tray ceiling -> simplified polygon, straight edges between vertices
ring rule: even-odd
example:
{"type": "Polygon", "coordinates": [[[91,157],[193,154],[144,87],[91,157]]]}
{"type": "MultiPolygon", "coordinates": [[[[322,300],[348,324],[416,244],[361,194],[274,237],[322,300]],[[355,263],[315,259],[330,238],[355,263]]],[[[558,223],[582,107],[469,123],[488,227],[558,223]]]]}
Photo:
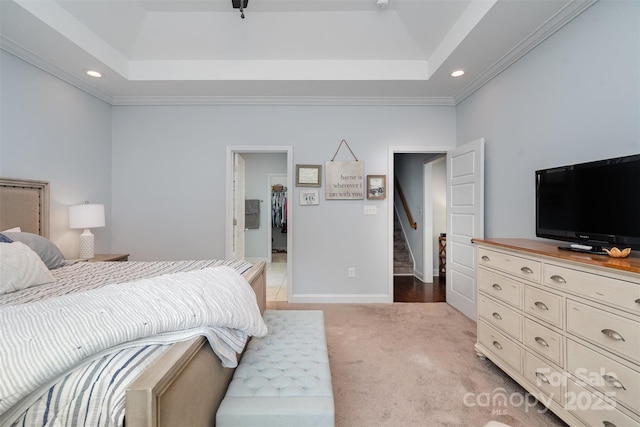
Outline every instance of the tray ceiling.
{"type": "Polygon", "coordinates": [[[242,18],[229,0],[0,0],[0,47],[113,104],[238,102],[420,104],[429,105],[453,105],[460,101],[592,4],[594,0],[395,0],[383,1],[363,0],[250,0],[242,18]],[[104,77],[97,79],[85,76],[86,69],[100,70],[104,77]],[[456,69],[465,69],[465,76],[453,79],[449,74],[456,69]]]}

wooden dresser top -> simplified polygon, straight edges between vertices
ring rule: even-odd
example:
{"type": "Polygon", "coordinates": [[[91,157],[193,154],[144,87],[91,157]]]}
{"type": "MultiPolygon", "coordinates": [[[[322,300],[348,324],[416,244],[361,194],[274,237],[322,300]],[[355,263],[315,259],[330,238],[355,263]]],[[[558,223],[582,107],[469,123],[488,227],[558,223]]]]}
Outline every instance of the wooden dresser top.
{"type": "Polygon", "coordinates": [[[604,255],[598,255],[579,252],[575,252],[558,249],[557,244],[547,242],[528,239],[516,238],[499,238],[475,239],[471,239],[474,243],[521,251],[539,255],[547,256],[569,261],[630,272],[640,274],[640,256],[637,251],[633,251],[627,258],[615,258],[604,255]]]}

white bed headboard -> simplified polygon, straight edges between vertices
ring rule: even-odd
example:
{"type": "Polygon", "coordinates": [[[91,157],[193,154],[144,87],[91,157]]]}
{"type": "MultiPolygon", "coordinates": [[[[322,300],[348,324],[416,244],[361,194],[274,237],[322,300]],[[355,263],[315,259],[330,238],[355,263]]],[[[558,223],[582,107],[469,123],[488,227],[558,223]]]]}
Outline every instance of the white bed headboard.
{"type": "Polygon", "coordinates": [[[0,178],[0,231],[15,227],[20,227],[23,232],[28,232],[36,234],[49,238],[49,183],[45,181],[29,180],[6,178],[0,178]]]}

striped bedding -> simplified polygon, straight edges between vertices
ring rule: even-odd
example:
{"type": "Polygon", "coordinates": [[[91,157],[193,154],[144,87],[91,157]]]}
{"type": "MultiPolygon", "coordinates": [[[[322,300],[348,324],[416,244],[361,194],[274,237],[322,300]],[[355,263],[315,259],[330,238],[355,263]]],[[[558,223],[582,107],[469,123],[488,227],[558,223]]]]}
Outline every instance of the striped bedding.
{"type": "Polygon", "coordinates": [[[245,262],[215,261],[180,261],[176,262],[78,263],[54,271],[57,281],[53,284],[28,289],[0,297],[0,334],[3,344],[0,348],[0,425],[122,425],[124,420],[124,398],[126,387],[168,347],[166,343],[201,335],[207,336],[214,350],[229,367],[235,364],[235,353],[241,350],[248,335],[260,335],[266,331],[255,302],[255,296],[244,280],[237,274],[247,271],[252,265],[245,262]],[[126,319],[133,319],[123,330],[113,327],[103,336],[98,333],[94,323],[107,324],[126,319]],[[210,285],[220,274],[241,279],[243,286],[222,284],[210,285]],[[50,320],[65,311],[62,322],[69,322],[66,326],[56,327],[50,320]],[[125,304],[135,295],[145,301],[128,308],[125,304]],[[181,318],[176,307],[184,305],[191,315],[181,318]],[[191,322],[191,316],[205,319],[204,324],[191,322]],[[191,289],[186,299],[182,300],[183,286],[191,289]],[[241,295],[229,293],[227,288],[235,286],[241,295]],[[68,346],[60,350],[53,345],[59,341],[68,346]],[[223,299],[209,304],[217,295],[227,295],[223,299]],[[141,328],[140,316],[151,325],[141,328]],[[25,338],[41,343],[33,347],[25,338]],[[156,279],[136,280],[146,275],[156,279]],[[67,311],[71,303],[76,308],[67,311]],[[33,349],[45,351],[34,354],[33,349]],[[227,310],[235,305],[234,311],[227,310]]]}
{"type": "Polygon", "coordinates": [[[88,363],[81,368],[74,370],[43,393],[24,411],[16,417],[12,417],[11,426],[29,426],[33,427],[49,425],[70,426],[123,426],[125,417],[125,395],[127,386],[167,349],[171,345],[147,345],[118,351],[88,363]]]}
{"type": "Polygon", "coordinates": [[[50,270],[56,281],[45,285],[29,288],[9,294],[0,295],[0,307],[26,303],[92,289],[96,289],[109,284],[128,282],[144,278],[149,278],[172,273],[197,270],[209,267],[226,265],[236,270],[239,274],[243,274],[253,266],[246,261],[230,260],[187,260],[185,261],[169,261],[147,262],[132,261],[126,262],[79,262],[56,269],[50,270]]]}

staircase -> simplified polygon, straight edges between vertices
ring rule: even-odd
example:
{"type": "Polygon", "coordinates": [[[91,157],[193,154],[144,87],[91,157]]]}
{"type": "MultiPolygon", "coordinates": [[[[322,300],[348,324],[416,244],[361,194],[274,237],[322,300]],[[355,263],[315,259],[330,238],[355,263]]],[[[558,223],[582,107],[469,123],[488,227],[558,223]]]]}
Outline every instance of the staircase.
{"type": "Polygon", "coordinates": [[[405,237],[401,227],[399,219],[394,209],[394,240],[393,245],[394,249],[393,256],[394,264],[393,271],[394,275],[414,275],[414,266],[407,246],[405,237]]]}

